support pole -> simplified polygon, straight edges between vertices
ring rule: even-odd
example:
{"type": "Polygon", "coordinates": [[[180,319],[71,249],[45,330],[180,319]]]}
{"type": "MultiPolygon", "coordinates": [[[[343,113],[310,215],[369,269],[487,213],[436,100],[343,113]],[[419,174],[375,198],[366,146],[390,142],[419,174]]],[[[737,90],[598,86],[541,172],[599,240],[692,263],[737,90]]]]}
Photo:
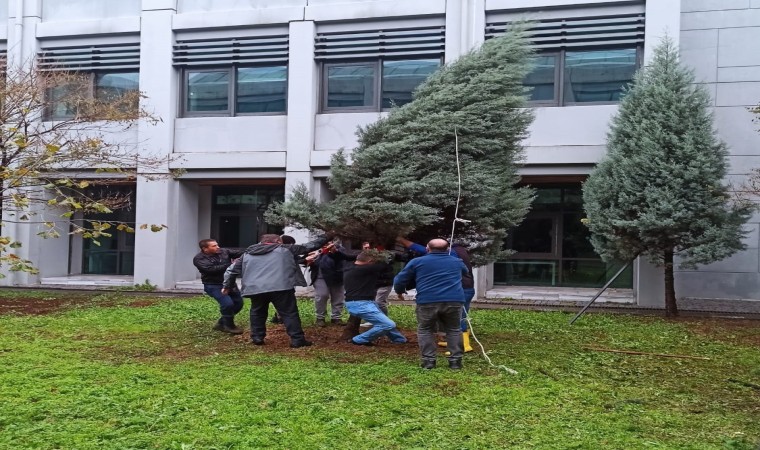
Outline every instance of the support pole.
{"type": "Polygon", "coordinates": [[[626,263],[600,290],[591,300],[588,304],[583,307],[569,323],[571,325],[582,315],[585,313],[585,312],[608,287],[629,267],[633,260],[626,263]]]}

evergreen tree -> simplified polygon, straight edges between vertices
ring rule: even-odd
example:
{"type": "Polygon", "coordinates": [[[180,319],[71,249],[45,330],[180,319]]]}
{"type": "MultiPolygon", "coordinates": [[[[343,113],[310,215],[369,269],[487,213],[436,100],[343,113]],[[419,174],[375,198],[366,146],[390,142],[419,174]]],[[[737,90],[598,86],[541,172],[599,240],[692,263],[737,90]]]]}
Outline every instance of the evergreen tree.
{"type": "Polygon", "coordinates": [[[521,30],[514,30],[506,35],[486,42],[482,47],[441,68],[417,89],[412,102],[391,111],[388,116],[358,131],[359,145],[350,155],[341,150],[332,158],[330,184],[337,194],[334,201],[318,204],[312,199],[304,185],[296,188],[286,203],[275,205],[268,213],[268,222],[334,231],[345,237],[388,244],[398,235],[408,235],[421,241],[434,237],[450,235],[459,191],[456,150],[457,135],[461,177],[461,199],[457,216],[470,222],[457,222],[455,239],[469,246],[476,264],[491,262],[501,256],[503,240],[509,228],[520,223],[532,199],[532,189],[514,187],[518,180],[517,167],[523,156],[522,141],[533,118],[531,109],[526,109],[526,90],[521,83],[530,69],[531,52],[521,30]]]}
{"type": "Polygon", "coordinates": [[[673,274],[674,254],[681,260],[681,267],[690,268],[722,259],[742,249],[743,226],[752,211],[748,205],[729,201],[730,193],[723,181],[726,174],[727,148],[715,135],[710,107],[710,97],[705,88],[695,83],[694,73],[679,62],[677,51],[672,41],[666,38],[655,50],[651,64],[639,71],[621,103],[617,115],[613,118],[607,140],[608,154],[597,166],[584,185],[584,202],[594,247],[604,260],[618,259],[630,260],[639,255],[645,256],[656,265],[664,267],[666,316],[678,315],[673,274]]]}

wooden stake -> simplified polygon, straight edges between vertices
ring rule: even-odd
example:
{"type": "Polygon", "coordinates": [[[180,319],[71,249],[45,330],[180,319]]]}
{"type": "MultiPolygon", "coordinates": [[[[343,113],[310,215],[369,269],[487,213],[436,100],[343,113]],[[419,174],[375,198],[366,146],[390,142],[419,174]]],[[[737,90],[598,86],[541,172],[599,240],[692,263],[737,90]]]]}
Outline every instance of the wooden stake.
{"type": "Polygon", "coordinates": [[[595,347],[583,347],[584,349],[589,350],[603,352],[607,352],[627,354],[636,355],[642,355],[663,357],[678,358],[692,359],[707,360],[711,360],[711,358],[705,357],[685,355],[668,354],[633,351],[621,350],[601,348],[595,347]]]}

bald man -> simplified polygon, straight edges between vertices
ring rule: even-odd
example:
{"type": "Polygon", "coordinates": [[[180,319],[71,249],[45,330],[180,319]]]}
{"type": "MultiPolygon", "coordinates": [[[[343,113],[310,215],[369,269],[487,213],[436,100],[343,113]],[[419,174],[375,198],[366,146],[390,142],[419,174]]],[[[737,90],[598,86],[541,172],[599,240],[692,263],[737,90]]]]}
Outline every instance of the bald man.
{"type": "Polygon", "coordinates": [[[415,286],[417,293],[415,298],[418,327],[418,340],[421,356],[421,368],[432,369],[436,367],[437,346],[435,333],[438,320],[443,324],[448,348],[450,353],[448,357],[449,367],[454,370],[461,369],[463,349],[460,317],[465,298],[462,282],[462,277],[468,274],[467,266],[456,256],[449,254],[449,243],[444,239],[434,239],[427,243],[427,255],[411,260],[394,279],[394,290],[403,301],[403,294],[408,286],[415,286]]]}

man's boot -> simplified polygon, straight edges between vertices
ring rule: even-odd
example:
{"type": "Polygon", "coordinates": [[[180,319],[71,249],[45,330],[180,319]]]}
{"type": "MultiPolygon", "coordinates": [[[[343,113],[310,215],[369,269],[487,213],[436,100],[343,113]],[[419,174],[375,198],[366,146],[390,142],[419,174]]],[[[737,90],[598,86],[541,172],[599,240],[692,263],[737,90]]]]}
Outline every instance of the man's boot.
{"type": "Polygon", "coordinates": [[[223,327],[222,331],[230,334],[237,335],[242,334],[244,331],[236,326],[234,322],[234,317],[223,317],[223,327]]]}
{"type": "Polygon", "coordinates": [[[222,316],[215,324],[212,329],[216,331],[219,331],[224,332],[224,319],[222,316]]]}
{"type": "Polygon", "coordinates": [[[361,320],[358,316],[350,315],[342,334],[340,340],[345,342],[360,334],[360,326],[361,320]]]}
{"type": "Polygon", "coordinates": [[[466,352],[471,352],[473,349],[470,343],[470,334],[469,329],[468,331],[464,331],[462,334],[463,342],[463,351],[466,352]]]}

